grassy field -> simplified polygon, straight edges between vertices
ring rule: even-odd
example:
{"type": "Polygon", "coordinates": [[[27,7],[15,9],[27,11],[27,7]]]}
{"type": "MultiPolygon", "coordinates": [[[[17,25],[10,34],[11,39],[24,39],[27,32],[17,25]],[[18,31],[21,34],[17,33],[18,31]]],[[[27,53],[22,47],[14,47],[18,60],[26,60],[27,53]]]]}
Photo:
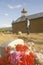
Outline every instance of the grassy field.
{"type": "Polygon", "coordinates": [[[13,34],[5,34],[1,33],[0,36],[0,46],[4,43],[8,41],[9,40],[14,39],[15,35],[14,37],[13,34]]]}
{"type": "Polygon", "coordinates": [[[0,46],[7,41],[10,40],[17,38],[21,38],[26,42],[24,43],[30,42],[34,42],[35,44],[35,46],[34,47],[39,49],[43,49],[43,33],[31,33],[28,35],[23,33],[22,35],[14,34],[6,34],[0,33],[0,46]]]}

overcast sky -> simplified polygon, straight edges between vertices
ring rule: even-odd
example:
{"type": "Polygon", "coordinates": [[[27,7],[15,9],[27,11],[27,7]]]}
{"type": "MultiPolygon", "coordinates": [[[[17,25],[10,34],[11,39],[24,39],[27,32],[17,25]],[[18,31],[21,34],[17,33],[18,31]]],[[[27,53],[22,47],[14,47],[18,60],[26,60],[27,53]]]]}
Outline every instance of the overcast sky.
{"type": "Polygon", "coordinates": [[[28,15],[34,14],[38,13],[43,12],[43,0],[0,0],[0,27],[4,27],[11,26],[12,20],[16,20],[17,18],[21,16],[21,11],[24,7],[28,12],[28,15]]]}

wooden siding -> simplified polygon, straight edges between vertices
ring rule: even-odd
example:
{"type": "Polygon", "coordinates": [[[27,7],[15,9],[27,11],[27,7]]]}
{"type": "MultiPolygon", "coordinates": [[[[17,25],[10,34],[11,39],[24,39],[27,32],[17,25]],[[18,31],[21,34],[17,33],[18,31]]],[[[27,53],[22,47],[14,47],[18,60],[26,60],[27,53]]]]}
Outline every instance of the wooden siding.
{"type": "MultiPolygon", "coordinates": [[[[40,33],[41,32],[42,34],[43,30],[43,17],[39,18],[33,19],[30,20],[30,32],[35,33],[40,33]]],[[[12,29],[13,33],[18,33],[18,31],[22,31],[22,32],[26,33],[26,24],[24,20],[23,22],[19,22],[12,24],[12,29]]]]}

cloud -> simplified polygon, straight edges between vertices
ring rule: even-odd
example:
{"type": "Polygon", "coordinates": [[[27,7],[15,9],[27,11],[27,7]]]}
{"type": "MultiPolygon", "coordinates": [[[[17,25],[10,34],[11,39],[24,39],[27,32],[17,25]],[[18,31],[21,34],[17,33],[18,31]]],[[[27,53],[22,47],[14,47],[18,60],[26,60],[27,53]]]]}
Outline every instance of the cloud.
{"type": "Polygon", "coordinates": [[[10,5],[8,5],[9,10],[10,9],[14,9],[14,7],[10,5]]]}
{"type": "Polygon", "coordinates": [[[8,16],[8,13],[0,13],[0,15],[4,16],[8,16]]]}
{"type": "Polygon", "coordinates": [[[6,16],[8,16],[8,13],[3,14],[6,16]]]}
{"type": "Polygon", "coordinates": [[[18,9],[22,7],[22,5],[16,5],[14,8],[18,9]]]}
{"type": "Polygon", "coordinates": [[[11,6],[13,5],[8,5],[8,8],[11,9],[18,9],[22,7],[22,5],[20,3],[19,5],[11,6]]]}

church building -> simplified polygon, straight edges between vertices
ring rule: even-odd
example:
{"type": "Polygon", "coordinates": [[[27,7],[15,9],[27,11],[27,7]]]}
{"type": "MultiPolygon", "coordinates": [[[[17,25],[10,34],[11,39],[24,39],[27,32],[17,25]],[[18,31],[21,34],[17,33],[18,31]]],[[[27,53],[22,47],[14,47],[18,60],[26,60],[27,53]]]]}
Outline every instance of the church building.
{"type": "Polygon", "coordinates": [[[22,13],[21,17],[19,17],[16,21],[12,21],[12,32],[14,33],[18,33],[20,31],[24,33],[28,33],[27,30],[27,24],[28,24],[26,20],[27,18],[29,22],[29,29],[28,29],[30,33],[43,33],[43,12],[37,13],[38,14],[33,14],[28,16],[27,13],[27,11],[23,8],[24,9],[20,12],[22,13]]]}

